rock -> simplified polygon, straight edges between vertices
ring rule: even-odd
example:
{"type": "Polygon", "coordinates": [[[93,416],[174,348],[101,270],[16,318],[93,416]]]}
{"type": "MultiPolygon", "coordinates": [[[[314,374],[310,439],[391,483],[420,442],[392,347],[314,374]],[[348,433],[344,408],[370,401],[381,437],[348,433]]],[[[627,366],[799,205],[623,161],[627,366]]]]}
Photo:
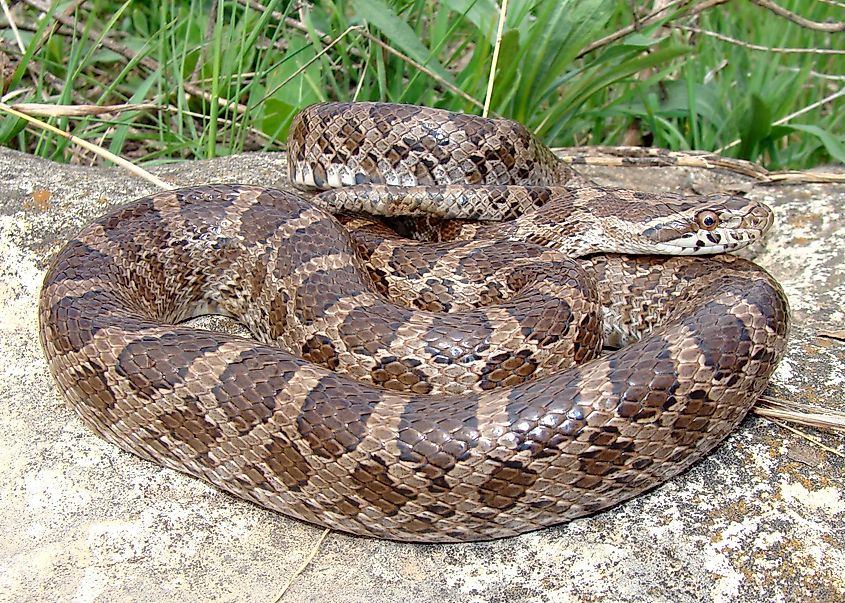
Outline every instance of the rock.
{"type": "MultiPolygon", "coordinates": [[[[673,601],[843,600],[845,593],[843,458],[764,419],[751,417],[713,454],[664,486],[608,511],[558,527],[496,542],[444,546],[397,544],[330,533],[302,574],[294,575],[320,538],[322,530],[242,502],[201,482],[128,455],[91,434],[64,405],[48,373],[37,338],[36,301],[48,259],[86,222],[114,205],[153,191],[153,186],[115,168],[85,168],[55,164],[5,149],[0,150],[0,293],[2,368],[0,403],[2,481],[0,601],[273,601],[292,577],[282,600],[371,601],[576,601],[580,600],[673,601]]],[[[654,190],[750,189],[750,195],[773,205],[779,222],[773,234],[751,254],[782,282],[792,304],[794,323],[788,354],[772,380],[770,395],[843,409],[845,343],[818,336],[820,330],[842,329],[845,300],[843,185],[758,186],[727,173],[678,168],[592,169],[589,174],[604,183],[654,190]]],[[[283,155],[253,154],[163,167],[153,171],[174,185],[235,181],[270,186],[285,186],[283,155]]],[[[813,432],[825,445],[842,450],[842,437],[813,432]]]]}

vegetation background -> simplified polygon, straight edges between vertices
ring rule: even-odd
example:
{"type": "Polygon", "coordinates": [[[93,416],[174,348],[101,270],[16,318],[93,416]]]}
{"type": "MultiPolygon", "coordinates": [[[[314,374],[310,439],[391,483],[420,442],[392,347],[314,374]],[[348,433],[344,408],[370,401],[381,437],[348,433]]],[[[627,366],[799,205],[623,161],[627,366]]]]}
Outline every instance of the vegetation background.
{"type": "MultiPolygon", "coordinates": [[[[324,100],[386,100],[482,113],[495,51],[499,54],[489,101],[490,113],[522,121],[553,146],[636,144],[680,150],[701,149],[759,162],[771,169],[801,169],[845,158],[845,2],[832,0],[680,0],[639,3],[623,0],[511,0],[502,37],[497,36],[500,7],[495,0],[264,0],[164,0],[157,2],[102,0],[0,0],[0,85],[3,107],[12,107],[140,164],[209,157],[249,150],[282,148],[292,116],[305,105],[324,100]]],[[[55,160],[95,164],[99,157],[63,138],[10,115],[0,119],[0,143],[55,160]]]]}

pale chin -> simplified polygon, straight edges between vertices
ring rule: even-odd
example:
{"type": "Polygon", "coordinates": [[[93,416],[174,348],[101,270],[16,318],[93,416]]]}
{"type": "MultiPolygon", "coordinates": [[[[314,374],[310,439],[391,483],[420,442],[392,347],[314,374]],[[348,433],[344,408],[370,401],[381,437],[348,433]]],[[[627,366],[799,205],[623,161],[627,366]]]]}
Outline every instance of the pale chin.
{"type": "Polygon", "coordinates": [[[715,244],[710,242],[703,246],[697,246],[697,243],[701,240],[696,237],[692,238],[682,239],[675,243],[657,243],[653,245],[656,253],[682,256],[701,255],[712,255],[736,250],[747,246],[755,242],[759,237],[750,232],[743,232],[738,235],[722,235],[722,239],[720,243],[715,244]]]}

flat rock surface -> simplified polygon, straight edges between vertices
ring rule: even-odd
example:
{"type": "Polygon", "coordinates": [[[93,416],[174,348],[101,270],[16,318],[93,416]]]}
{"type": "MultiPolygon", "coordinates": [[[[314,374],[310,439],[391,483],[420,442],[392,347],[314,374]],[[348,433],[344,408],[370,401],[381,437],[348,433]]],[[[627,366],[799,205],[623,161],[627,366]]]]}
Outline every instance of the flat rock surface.
{"type": "MultiPolygon", "coordinates": [[[[301,575],[296,572],[317,546],[323,530],[244,503],[203,483],[122,452],[91,434],[63,403],[48,372],[37,338],[36,300],[48,260],[83,224],[115,205],[153,191],[153,186],[115,168],[87,168],[59,165],[0,148],[0,430],[0,534],[0,601],[275,601],[327,601],[842,601],[845,597],[845,460],[822,446],[843,451],[843,437],[808,430],[819,442],[812,442],[762,418],[751,417],[711,455],[666,485],[611,510],[555,528],[495,542],[444,546],[398,544],[329,533],[301,575]]],[[[820,331],[842,329],[845,304],[845,185],[756,186],[749,180],[723,172],[677,168],[589,168],[588,174],[603,183],[656,191],[743,188],[775,209],[778,225],[764,243],[748,253],[782,282],[792,304],[794,323],[788,354],[769,386],[770,395],[844,409],[845,343],[818,335],[820,331]]],[[[180,185],[235,181],[270,186],[285,186],[283,155],[255,154],[153,169],[164,180],[180,185]]]]}

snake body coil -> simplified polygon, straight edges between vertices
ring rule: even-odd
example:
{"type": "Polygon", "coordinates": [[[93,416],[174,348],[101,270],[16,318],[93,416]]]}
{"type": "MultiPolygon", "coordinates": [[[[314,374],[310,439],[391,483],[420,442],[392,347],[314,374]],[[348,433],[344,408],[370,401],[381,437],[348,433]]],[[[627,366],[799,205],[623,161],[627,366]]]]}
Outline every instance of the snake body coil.
{"type": "MultiPolygon", "coordinates": [[[[333,216],[295,195],[254,186],[215,185],[164,192],[140,199],[91,223],[58,254],[46,276],[40,300],[41,341],[60,390],[85,423],[105,439],[144,458],[206,480],[242,498],[303,520],[357,534],[411,541],[442,542],[497,538],[548,526],[616,504],[675,476],[714,447],[734,428],[762,392],[785,348],[788,306],[779,285],[755,264],[727,256],[712,258],[598,255],[576,262],[555,251],[509,239],[529,238],[577,254],[596,251],[595,246],[558,240],[545,214],[566,208],[590,214],[611,231],[621,227],[596,199],[618,199],[621,193],[595,188],[552,189],[527,202],[509,199],[530,190],[501,188],[501,206],[529,212],[497,242],[460,241],[428,250],[377,234],[353,239],[333,216]],[[497,278],[479,276],[489,306],[441,316],[430,312],[453,285],[444,268],[458,274],[497,272],[497,278]],[[179,326],[184,319],[208,313],[230,314],[249,327],[261,342],[179,326]],[[416,309],[390,304],[380,295],[405,273],[423,283],[416,309]],[[622,348],[597,358],[601,321],[612,323],[622,348]]],[[[545,148],[516,125],[424,109],[364,104],[318,106],[307,110],[291,128],[291,172],[306,185],[369,184],[361,193],[397,203],[397,192],[371,185],[450,186],[465,173],[453,161],[477,167],[469,179],[489,185],[559,183],[570,178],[545,148]],[[315,147],[352,150],[355,159],[309,155],[315,147]],[[448,138],[456,138],[466,157],[442,151],[448,138]],[[480,131],[490,148],[478,146],[472,133],[480,131]]],[[[662,201],[631,193],[629,201],[644,201],[638,231],[643,241],[696,251],[714,243],[730,246],[747,236],[710,231],[712,216],[745,232],[766,230],[771,218],[759,206],[738,210],[736,198],[710,198],[708,209],[690,214],[689,201],[670,196],[662,201]],[[704,235],[686,231],[689,221],[705,223],[704,235]]],[[[476,203],[462,200],[463,189],[433,191],[471,214],[476,203]]]]}

